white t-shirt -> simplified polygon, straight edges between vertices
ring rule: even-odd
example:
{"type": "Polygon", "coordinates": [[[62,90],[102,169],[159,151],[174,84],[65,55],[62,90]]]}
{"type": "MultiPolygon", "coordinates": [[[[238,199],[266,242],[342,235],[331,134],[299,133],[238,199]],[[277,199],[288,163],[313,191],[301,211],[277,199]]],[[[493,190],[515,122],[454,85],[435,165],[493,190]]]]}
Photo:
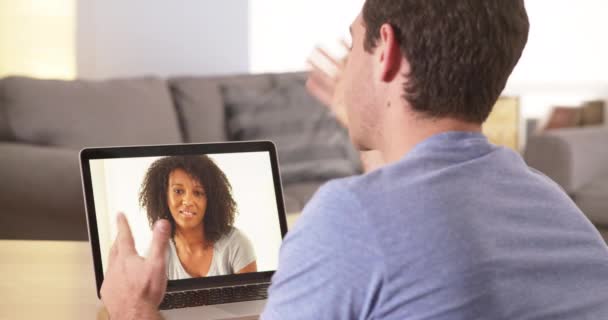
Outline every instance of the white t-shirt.
{"type": "MultiPolygon", "coordinates": [[[[235,273],[256,260],[255,252],[250,241],[243,232],[233,227],[231,231],[220,239],[214,244],[212,261],[206,277],[212,276],[229,275],[235,273]]],[[[173,240],[170,240],[167,256],[167,272],[168,280],[175,280],[193,278],[183,267],[177,253],[173,240]]]]}

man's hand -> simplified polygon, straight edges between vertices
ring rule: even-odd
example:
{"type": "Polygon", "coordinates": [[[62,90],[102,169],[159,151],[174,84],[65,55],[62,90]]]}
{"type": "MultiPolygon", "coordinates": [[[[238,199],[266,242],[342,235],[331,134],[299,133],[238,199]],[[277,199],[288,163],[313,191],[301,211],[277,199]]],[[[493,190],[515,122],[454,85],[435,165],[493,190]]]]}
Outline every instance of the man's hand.
{"type": "MultiPolygon", "coordinates": [[[[347,58],[337,59],[332,56],[323,49],[318,46],[308,60],[311,68],[306,85],[309,92],[332,111],[339,123],[348,129],[348,120],[344,103],[342,74],[347,58]],[[330,70],[321,66],[325,65],[319,61],[324,60],[330,64],[330,70]]],[[[348,45],[343,41],[340,43],[348,50],[348,45]]]]}
{"type": "Polygon", "coordinates": [[[108,268],[101,290],[101,297],[112,320],[127,319],[159,319],[160,315],[156,311],[163,298],[167,284],[165,260],[165,256],[170,235],[170,223],[165,220],[160,220],[154,225],[153,236],[150,253],[147,258],[140,257],[135,250],[134,241],[127,220],[121,212],[117,218],[118,234],[110,253],[108,268]]]}
{"type": "MultiPolygon", "coordinates": [[[[317,47],[309,59],[308,62],[311,68],[306,84],[308,91],[322,103],[328,107],[334,114],[339,123],[349,130],[349,126],[344,97],[344,83],[342,75],[348,58],[348,55],[340,59],[335,58],[322,48],[317,47]],[[329,62],[329,68],[321,66],[327,65],[329,62]],[[328,63],[321,63],[322,59],[328,63]]],[[[380,152],[375,149],[370,151],[362,151],[360,154],[364,172],[369,172],[378,168],[384,165],[384,161],[380,152]]],[[[341,41],[342,46],[350,53],[350,48],[345,41],[341,41]]]]}

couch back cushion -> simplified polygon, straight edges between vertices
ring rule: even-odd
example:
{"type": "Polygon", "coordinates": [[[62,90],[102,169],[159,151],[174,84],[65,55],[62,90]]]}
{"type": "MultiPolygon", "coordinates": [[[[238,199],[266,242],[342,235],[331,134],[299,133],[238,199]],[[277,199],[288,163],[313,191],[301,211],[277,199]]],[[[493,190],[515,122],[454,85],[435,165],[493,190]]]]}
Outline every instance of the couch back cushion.
{"type": "Polygon", "coordinates": [[[8,120],[8,113],[6,107],[6,103],[4,100],[4,96],[1,91],[3,88],[2,84],[5,79],[0,79],[0,141],[13,141],[14,139],[13,133],[8,120]]]}
{"type": "Polygon", "coordinates": [[[2,80],[0,91],[2,107],[16,140],[33,144],[67,147],[76,149],[92,146],[153,144],[179,143],[183,141],[179,129],[177,118],[166,82],[155,78],[120,79],[101,81],[78,80],[74,81],[44,80],[21,77],[9,77],[2,80]]]}
{"type": "Polygon", "coordinates": [[[605,123],[605,119],[606,101],[602,100],[596,100],[592,101],[589,101],[583,104],[581,112],[581,126],[593,126],[602,125],[605,123]]]}
{"type": "Polygon", "coordinates": [[[305,85],[306,75],[302,73],[289,73],[291,74],[270,75],[271,87],[245,87],[238,83],[225,83],[221,84],[226,107],[228,138],[232,140],[272,140],[277,144],[283,182],[287,183],[324,180],[357,174],[361,171],[358,154],[353,148],[346,130],[339,125],[328,109],[307,93],[305,85]]]}
{"type": "Polygon", "coordinates": [[[228,84],[237,88],[263,90],[271,88],[271,79],[269,75],[237,75],[233,76],[205,77],[183,77],[173,78],[169,80],[170,87],[180,120],[182,133],[186,142],[194,143],[224,141],[228,139],[226,132],[225,106],[221,90],[221,84],[228,84]]]}

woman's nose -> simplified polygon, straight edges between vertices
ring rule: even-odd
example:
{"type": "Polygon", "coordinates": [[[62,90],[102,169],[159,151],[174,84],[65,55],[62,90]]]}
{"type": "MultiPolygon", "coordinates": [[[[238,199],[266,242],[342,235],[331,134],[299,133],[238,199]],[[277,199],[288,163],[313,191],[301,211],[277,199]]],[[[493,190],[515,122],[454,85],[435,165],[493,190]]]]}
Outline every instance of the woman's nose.
{"type": "Polygon", "coordinates": [[[182,203],[185,204],[190,204],[191,202],[191,197],[189,193],[186,193],[182,198],[182,203]]]}

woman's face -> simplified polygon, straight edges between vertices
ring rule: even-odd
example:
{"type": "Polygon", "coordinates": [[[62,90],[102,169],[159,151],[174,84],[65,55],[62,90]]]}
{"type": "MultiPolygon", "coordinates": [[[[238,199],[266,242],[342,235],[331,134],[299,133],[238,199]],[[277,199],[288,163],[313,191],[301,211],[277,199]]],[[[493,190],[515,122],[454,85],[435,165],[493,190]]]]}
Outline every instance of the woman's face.
{"type": "Polygon", "coordinates": [[[207,205],[207,199],[205,191],[200,181],[192,177],[182,169],[175,169],[170,173],[169,178],[167,196],[169,209],[178,229],[183,229],[201,228],[207,205]]]}

